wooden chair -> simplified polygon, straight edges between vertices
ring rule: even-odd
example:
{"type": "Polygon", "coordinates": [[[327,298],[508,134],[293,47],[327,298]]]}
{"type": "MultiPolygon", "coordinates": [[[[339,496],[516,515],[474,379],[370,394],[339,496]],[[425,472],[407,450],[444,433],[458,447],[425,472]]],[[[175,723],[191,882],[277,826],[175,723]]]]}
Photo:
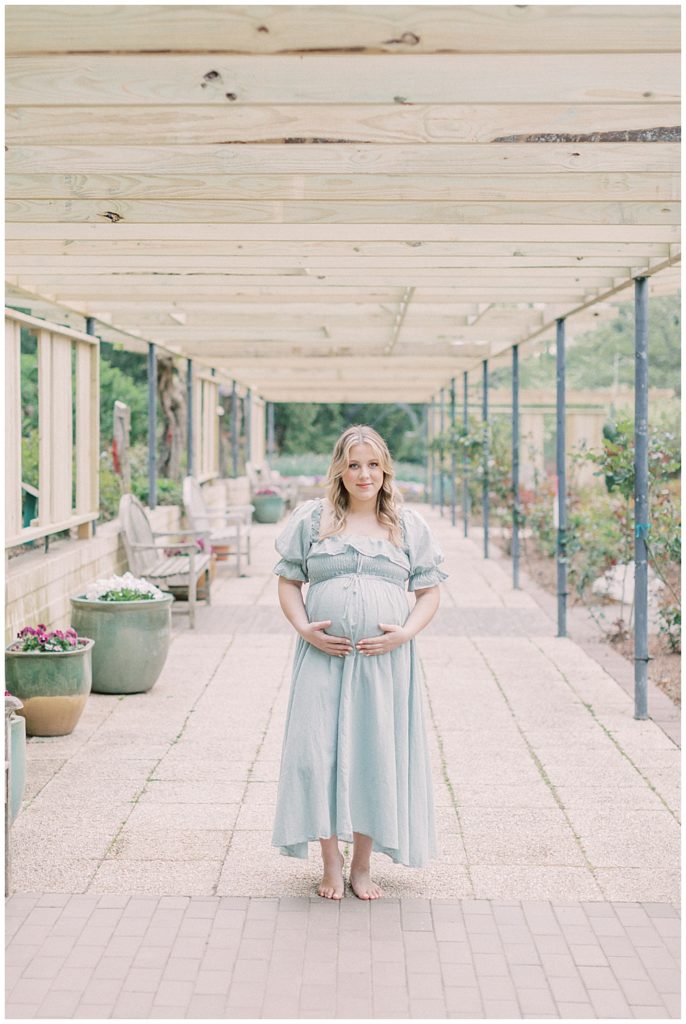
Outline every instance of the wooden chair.
{"type": "Polygon", "coordinates": [[[248,477],[252,496],[261,489],[271,488],[283,497],[288,507],[294,508],[298,499],[298,482],[284,477],[278,471],[271,468],[267,462],[257,463],[247,461],[246,466],[246,473],[248,477]]]}
{"type": "Polygon", "coordinates": [[[206,603],[210,605],[210,553],[199,551],[196,540],[200,536],[204,536],[203,531],[181,530],[170,532],[153,532],[146,511],[138,500],[131,494],[124,494],[120,500],[119,517],[124,545],[130,569],[134,575],[148,580],[161,589],[172,592],[183,590],[187,591],[188,610],[191,629],[195,628],[195,607],[199,580],[204,577],[204,590],[206,603]],[[165,548],[187,553],[167,555],[165,548]],[[177,543],[179,537],[194,539],[177,543]],[[161,538],[167,538],[166,544],[161,542],[161,538]]]}
{"type": "Polygon", "coordinates": [[[250,546],[253,505],[231,505],[220,508],[208,508],[201,488],[197,480],[191,476],[186,476],[183,482],[183,500],[185,512],[191,528],[194,532],[200,533],[207,539],[209,546],[224,546],[230,544],[236,557],[236,575],[241,576],[242,557],[244,554],[249,565],[251,554],[250,546]],[[214,525],[219,521],[220,525],[214,525]]]}

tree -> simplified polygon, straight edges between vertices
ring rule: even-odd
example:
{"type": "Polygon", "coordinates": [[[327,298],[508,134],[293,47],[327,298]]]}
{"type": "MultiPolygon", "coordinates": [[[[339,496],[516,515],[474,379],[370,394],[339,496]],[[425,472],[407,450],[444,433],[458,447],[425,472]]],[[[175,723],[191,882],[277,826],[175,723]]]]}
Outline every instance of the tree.
{"type": "Polygon", "coordinates": [[[181,467],[181,460],[186,428],[186,401],[184,392],[172,357],[160,357],[157,361],[157,390],[163,418],[163,428],[159,445],[158,473],[160,477],[176,480],[180,477],[181,467]]]}
{"type": "Polygon", "coordinates": [[[104,447],[111,439],[113,434],[113,417],[114,403],[117,399],[131,408],[131,444],[144,443],[147,438],[147,401],[147,384],[138,382],[116,367],[110,364],[107,359],[101,359],[100,368],[100,420],[101,442],[104,447]]]}
{"type": "MultiPolygon", "coordinates": [[[[570,340],[567,345],[566,364],[567,387],[581,389],[608,388],[616,384],[632,387],[634,382],[634,303],[628,302],[619,305],[616,318],[570,340]]],[[[653,298],[649,305],[649,383],[651,387],[673,389],[676,396],[680,396],[680,294],[653,298]]],[[[543,351],[522,359],[520,366],[520,383],[522,387],[546,387],[555,389],[555,345],[552,341],[543,351]]],[[[491,373],[491,387],[506,387],[511,385],[511,367],[501,367],[491,373]]]]}
{"type": "Polygon", "coordinates": [[[373,427],[386,439],[394,459],[421,463],[424,449],[422,410],[422,405],[345,403],[341,404],[281,403],[275,405],[275,438],[278,452],[282,454],[299,454],[309,452],[329,455],[337,438],[346,427],[355,424],[365,424],[373,427]]]}

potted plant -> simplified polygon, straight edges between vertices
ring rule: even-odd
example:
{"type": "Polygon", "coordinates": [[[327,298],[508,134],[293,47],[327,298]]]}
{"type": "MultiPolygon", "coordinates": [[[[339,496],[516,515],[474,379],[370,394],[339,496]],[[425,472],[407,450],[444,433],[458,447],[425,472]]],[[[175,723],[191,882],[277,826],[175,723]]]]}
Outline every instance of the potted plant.
{"type": "Polygon", "coordinates": [[[23,706],[16,711],[26,720],[27,735],[44,737],[66,735],[72,732],[82,713],[91,689],[93,639],[80,637],[74,629],[48,631],[44,624],[35,627],[27,626],[20,630],[16,641],[7,647],[5,655],[6,685],[12,694],[20,700],[23,706]]]}
{"type": "Polygon", "coordinates": [[[254,517],[257,522],[264,523],[275,523],[279,521],[283,514],[285,502],[280,492],[273,488],[265,487],[255,491],[252,501],[254,506],[254,517]]]}
{"type": "Polygon", "coordinates": [[[5,695],[5,708],[6,724],[8,728],[6,745],[9,755],[9,775],[10,781],[9,810],[9,823],[13,823],[21,808],[26,784],[26,719],[17,713],[23,706],[21,701],[6,690],[5,695]]]}
{"type": "Polygon", "coordinates": [[[174,599],[170,593],[165,593],[147,581],[128,574],[95,581],[86,588],[85,594],[71,597],[73,627],[79,631],[86,631],[95,641],[93,660],[93,691],[98,693],[123,694],[146,692],[155,684],[165,663],[171,638],[171,606],[174,599]]]}

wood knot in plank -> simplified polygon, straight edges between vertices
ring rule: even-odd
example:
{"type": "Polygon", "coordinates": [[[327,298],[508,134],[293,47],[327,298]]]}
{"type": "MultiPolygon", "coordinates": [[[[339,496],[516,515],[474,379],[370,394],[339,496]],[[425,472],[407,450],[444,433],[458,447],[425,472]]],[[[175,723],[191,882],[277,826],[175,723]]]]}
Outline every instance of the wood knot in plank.
{"type": "Polygon", "coordinates": [[[203,79],[201,83],[201,88],[206,88],[208,83],[215,81],[221,81],[221,74],[215,70],[211,70],[203,75],[203,79]]]}
{"type": "Polygon", "coordinates": [[[419,44],[421,40],[419,36],[412,32],[404,32],[399,38],[386,40],[383,45],[402,45],[415,46],[419,44]]]}

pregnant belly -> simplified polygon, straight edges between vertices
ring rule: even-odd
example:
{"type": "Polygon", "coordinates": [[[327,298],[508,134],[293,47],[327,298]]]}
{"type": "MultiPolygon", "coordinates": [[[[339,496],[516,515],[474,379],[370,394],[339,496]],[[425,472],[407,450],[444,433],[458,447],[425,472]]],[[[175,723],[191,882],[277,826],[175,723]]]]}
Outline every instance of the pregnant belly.
{"type": "Polygon", "coordinates": [[[309,621],[332,620],[325,630],[330,635],[347,637],[354,643],[363,638],[381,634],[379,623],[402,625],[410,612],[405,591],[395,584],[370,576],[335,577],[310,587],[306,602],[309,621]]]}

